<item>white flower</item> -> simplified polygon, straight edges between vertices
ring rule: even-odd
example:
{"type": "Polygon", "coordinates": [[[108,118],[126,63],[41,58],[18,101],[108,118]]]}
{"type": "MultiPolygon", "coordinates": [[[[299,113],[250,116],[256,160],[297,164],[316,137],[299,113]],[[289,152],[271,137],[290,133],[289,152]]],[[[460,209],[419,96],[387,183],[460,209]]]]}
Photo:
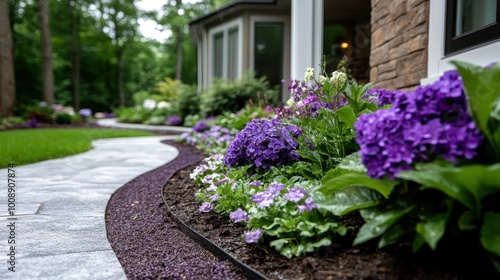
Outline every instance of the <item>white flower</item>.
{"type": "Polygon", "coordinates": [[[295,102],[293,98],[294,97],[290,98],[286,103],[287,108],[288,107],[293,107],[295,103],[295,102]]]}
{"type": "Polygon", "coordinates": [[[168,108],[172,107],[170,106],[172,105],[168,102],[164,101],[160,101],[159,103],[158,101],[157,108],[161,109],[168,108]]]}
{"type": "Polygon", "coordinates": [[[306,70],[304,79],[306,83],[307,83],[313,80],[315,75],[314,70],[314,68],[307,68],[306,70]]]}
{"type": "Polygon", "coordinates": [[[323,85],[326,81],[327,83],[328,78],[322,75],[320,75],[319,78],[319,83],[323,85]]]}
{"type": "Polygon", "coordinates": [[[345,73],[337,71],[333,71],[335,72],[332,72],[332,76],[330,79],[330,83],[339,87],[343,85],[347,81],[347,77],[345,73]]]}
{"type": "Polygon", "coordinates": [[[155,101],[151,99],[145,99],[143,103],[143,107],[150,110],[154,109],[156,106],[156,101],[155,101]]]}

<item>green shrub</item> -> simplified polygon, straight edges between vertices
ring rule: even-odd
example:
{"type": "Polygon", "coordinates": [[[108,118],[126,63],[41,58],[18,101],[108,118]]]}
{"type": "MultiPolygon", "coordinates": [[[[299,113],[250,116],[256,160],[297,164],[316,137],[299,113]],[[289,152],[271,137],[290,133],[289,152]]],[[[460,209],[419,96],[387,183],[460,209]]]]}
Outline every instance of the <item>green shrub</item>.
{"type": "Polygon", "coordinates": [[[187,115],[184,119],[183,125],[186,126],[194,126],[194,125],[202,120],[202,118],[201,116],[197,114],[192,114],[194,115],[187,115]]]}
{"type": "Polygon", "coordinates": [[[27,119],[32,119],[36,118],[38,122],[47,123],[52,123],[53,120],[51,116],[53,112],[53,111],[50,107],[46,106],[41,107],[36,105],[37,106],[32,106],[27,108],[26,120],[27,119]]]}
{"type": "Polygon", "coordinates": [[[71,124],[73,121],[73,117],[70,113],[62,111],[60,112],[59,112],[54,115],[54,119],[57,124],[71,124]]]}
{"type": "Polygon", "coordinates": [[[265,78],[256,79],[251,72],[244,75],[243,79],[234,82],[230,82],[226,80],[217,80],[214,85],[201,94],[200,99],[200,110],[202,115],[209,116],[214,116],[222,114],[224,112],[235,112],[243,108],[250,100],[254,103],[257,103],[263,100],[267,104],[272,105],[276,104],[278,99],[278,91],[270,89],[268,83],[265,78]]]}
{"type": "Polygon", "coordinates": [[[193,115],[199,113],[200,107],[200,97],[195,86],[182,85],[178,88],[178,92],[177,99],[174,105],[174,107],[177,113],[181,118],[181,119],[185,120],[188,115],[193,115]]]}

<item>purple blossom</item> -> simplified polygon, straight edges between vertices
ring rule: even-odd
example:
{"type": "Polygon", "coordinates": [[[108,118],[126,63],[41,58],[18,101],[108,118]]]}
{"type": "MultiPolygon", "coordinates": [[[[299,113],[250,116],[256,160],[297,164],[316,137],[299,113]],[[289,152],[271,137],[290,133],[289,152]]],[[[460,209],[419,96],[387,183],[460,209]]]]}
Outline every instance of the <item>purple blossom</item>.
{"type": "Polygon", "coordinates": [[[88,118],[92,116],[92,110],[87,108],[84,108],[79,110],[79,115],[83,118],[88,118]]]}
{"type": "Polygon", "coordinates": [[[236,136],[227,149],[227,153],[224,159],[225,164],[230,167],[238,166],[248,164],[252,164],[263,169],[267,170],[276,165],[280,165],[297,160],[301,157],[294,151],[298,148],[298,144],[295,140],[301,133],[300,128],[292,125],[282,124],[279,119],[268,120],[262,119],[254,119],[239,133],[236,136]]]}
{"type": "Polygon", "coordinates": [[[177,126],[181,124],[181,118],[178,116],[174,115],[172,116],[168,116],[167,119],[167,124],[177,126]]]}
{"type": "Polygon", "coordinates": [[[255,181],[253,181],[248,184],[249,186],[258,187],[262,186],[264,184],[259,180],[255,181]]]}
{"type": "Polygon", "coordinates": [[[247,232],[245,235],[246,244],[247,243],[256,243],[259,241],[260,237],[261,236],[263,232],[261,229],[256,229],[258,230],[247,232]]]}
{"type": "Polygon", "coordinates": [[[210,201],[217,201],[220,197],[220,195],[219,194],[215,194],[209,197],[210,201]]]}
{"type": "Polygon", "coordinates": [[[230,179],[226,177],[227,178],[225,178],[214,183],[215,186],[218,186],[226,182],[230,181],[230,179]]]}
{"type": "Polygon", "coordinates": [[[256,203],[258,207],[267,207],[273,204],[275,198],[280,194],[281,190],[283,190],[285,186],[276,182],[272,182],[265,191],[256,193],[257,194],[252,195],[252,201],[256,203]]]}
{"type": "Polygon", "coordinates": [[[230,219],[235,223],[241,222],[245,222],[249,221],[249,217],[245,211],[244,211],[240,208],[237,209],[237,210],[230,213],[230,219]]]}
{"type": "Polygon", "coordinates": [[[313,201],[312,197],[308,197],[305,201],[305,204],[297,206],[300,212],[307,211],[311,211],[316,208],[317,208],[317,204],[314,204],[313,201]]]}
{"type": "Polygon", "coordinates": [[[371,114],[361,115],[355,125],[362,161],[368,171],[368,175],[375,178],[393,178],[402,171],[411,170],[416,162],[428,162],[440,157],[455,162],[460,158],[472,159],[476,155],[483,138],[469,114],[462,82],[459,78],[457,70],[446,72],[436,83],[423,87],[419,87],[413,92],[405,93],[401,92],[395,93],[394,104],[390,109],[377,111],[371,114]]]}
{"type": "Polygon", "coordinates": [[[209,125],[205,122],[203,121],[201,121],[197,123],[193,126],[193,131],[200,133],[208,129],[209,129],[209,125]]]}
{"type": "Polygon", "coordinates": [[[209,212],[213,209],[213,205],[212,204],[207,202],[203,202],[199,208],[200,213],[201,212],[205,212],[203,213],[209,212]]]}
{"type": "Polygon", "coordinates": [[[28,128],[36,128],[40,126],[39,123],[36,118],[32,118],[29,120],[24,124],[23,123],[23,127],[28,128]]]}
{"type": "Polygon", "coordinates": [[[299,201],[308,194],[303,188],[299,187],[295,187],[291,189],[290,188],[289,193],[288,193],[284,195],[284,198],[288,200],[293,202],[297,202],[299,201]]]}
{"type": "Polygon", "coordinates": [[[368,91],[368,93],[362,98],[366,98],[370,100],[373,99],[373,101],[377,102],[380,107],[382,107],[386,105],[393,104],[395,101],[395,96],[400,93],[398,92],[400,91],[390,91],[384,88],[379,89],[375,88],[373,88],[368,91]]]}

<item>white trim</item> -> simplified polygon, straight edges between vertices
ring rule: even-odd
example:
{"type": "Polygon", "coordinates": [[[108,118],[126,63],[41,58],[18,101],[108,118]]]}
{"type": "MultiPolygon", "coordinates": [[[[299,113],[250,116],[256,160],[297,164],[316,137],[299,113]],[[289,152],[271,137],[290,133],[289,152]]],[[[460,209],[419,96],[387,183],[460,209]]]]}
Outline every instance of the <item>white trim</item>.
{"type": "MultiPolygon", "coordinates": [[[[250,22],[249,55],[249,70],[255,70],[254,58],[255,30],[255,23],[261,22],[268,23],[283,23],[283,52],[282,63],[283,79],[287,82],[289,77],[287,76],[290,72],[290,46],[289,48],[290,40],[290,16],[277,16],[255,15],[251,15],[250,18],[250,22]]],[[[285,98],[288,92],[286,82],[282,87],[281,97],[285,98]]]]}
{"type": "Polygon", "coordinates": [[[456,60],[469,62],[478,65],[485,66],[493,62],[500,62],[500,42],[498,41],[489,43],[455,54],[447,56],[444,56],[446,19],[446,1],[440,0],[430,0],[429,32],[428,49],[428,57],[427,78],[421,80],[421,84],[428,84],[437,80],[442,73],[448,70],[455,69],[453,65],[449,62],[456,60]]]}
{"type": "Polygon", "coordinates": [[[226,78],[228,77],[228,53],[227,49],[228,45],[228,34],[230,30],[238,29],[238,63],[237,70],[238,68],[237,78],[241,80],[242,74],[242,56],[243,34],[243,20],[241,17],[215,27],[208,30],[208,48],[207,53],[208,61],[206,70],[207,75],[207,86],[212,85],[213,81],[213,36],[218,33],[223,33],[223,77],[226,78]]]}

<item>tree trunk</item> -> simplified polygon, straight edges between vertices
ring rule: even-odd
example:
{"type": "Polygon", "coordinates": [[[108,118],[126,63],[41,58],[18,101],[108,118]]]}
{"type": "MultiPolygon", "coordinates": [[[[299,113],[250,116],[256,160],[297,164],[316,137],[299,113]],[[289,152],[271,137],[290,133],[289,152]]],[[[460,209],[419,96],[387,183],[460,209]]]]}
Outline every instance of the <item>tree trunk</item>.
{"type": "Polygon", "coordinates": [[[177,30],[177,61],[176,76],[176,80],[182,81],[182,62],[183,58],[182,39],[182,27],[178,27],[177,30]]]}
{"type": "Polygon", "coordinates": [[[12,116],[13,112],[13,109],[15,101],[15,78],[14,74],[13,51],[12,33],[10,28],[11,26],[9,16],[8,0],[0,0],[0,77],[0,117],[12,116]]]}
{"type": "Polygon", "coordinates": [[[71,72],[72,89],[73,97],[73,105],[76,111],[80,111],[80,8],[78,5],[78,1],[75,0],[73,5],[70,4],[73,12],[72,23],[72,29],[71,52],[71,65],[72,63],[71,72]]]}
{"type": "Polygon", "coordinates": [[[124,107],[125,105],[125,98],[123,86],[123,82],[122,65],[122,58],[123,54],[122,50],[118,50],[117,53],[117,69],[118,83],[119,99],[120,103],[120,107],[124,107]]]}
{"type": "Polygon", "coordinates": [[[50,30],[49,15],[48,0],[39,0],[39,16],[41,33],[42,63],[43,94],[44,100],[49,106],[54,104],[54,80],[52,66],[52,52],[50,30]]]}

